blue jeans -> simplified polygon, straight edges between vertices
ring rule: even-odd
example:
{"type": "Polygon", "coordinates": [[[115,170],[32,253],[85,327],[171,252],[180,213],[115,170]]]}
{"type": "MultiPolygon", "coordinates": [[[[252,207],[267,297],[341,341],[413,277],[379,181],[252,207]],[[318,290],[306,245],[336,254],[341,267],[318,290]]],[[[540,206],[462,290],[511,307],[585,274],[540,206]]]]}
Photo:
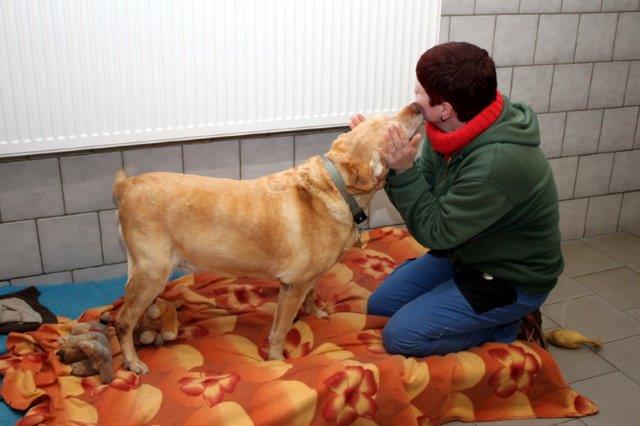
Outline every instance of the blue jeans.
{"type": "Polygon", "coordinates": [[[548,293],[536,295],[528,294],[516,289],[517,298],[515,302],[477,314],[455,284],[452,269],[447,258],[426,254],[418,259],[404,263],[391,273],[369,298],[367,310],[369,314],[391,317],[383,331],[383,343],[389,353],[420,357],[461,351],[488,341],[510,343],[516,339],[520,328],[520,319],[539,308],[547,297],[548,293]]]}

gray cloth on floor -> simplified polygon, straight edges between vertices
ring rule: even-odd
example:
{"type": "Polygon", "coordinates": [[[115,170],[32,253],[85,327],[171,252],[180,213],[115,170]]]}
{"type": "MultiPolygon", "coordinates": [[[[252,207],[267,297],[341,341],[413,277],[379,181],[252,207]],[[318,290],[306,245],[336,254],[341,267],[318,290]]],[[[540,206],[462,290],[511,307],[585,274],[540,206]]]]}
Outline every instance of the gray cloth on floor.
{"type": "Polygon", "coordinates": [[[43,324],[54,324],[58,322],[55,315],[38,301],[38,297],[40,293],[36,287],[31,286],[9,294],[0,295],[1,310],[4,320],[0,320],[0,334],[6,334],[12,332],[24,332],[38,329],[43,324]],[[20,302],[24,302],[29,309],[25,309],[25,306],[20,302]],[[16,299],[20,301],[16,303],[16,299]]]}
{"type": "Polygon", "coordinates": [[[18,298],[0,299],[0,324],[15,322],[33,322],[42,323],[42,316],[37,312],[23,300],[18,298]]]}

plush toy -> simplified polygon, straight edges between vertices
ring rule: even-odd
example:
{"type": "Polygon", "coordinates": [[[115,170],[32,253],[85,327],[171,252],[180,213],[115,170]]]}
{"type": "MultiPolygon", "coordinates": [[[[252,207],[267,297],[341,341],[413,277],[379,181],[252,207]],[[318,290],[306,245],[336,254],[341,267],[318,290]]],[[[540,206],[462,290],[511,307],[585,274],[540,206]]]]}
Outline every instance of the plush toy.
{"type": "Polygon", "coordinates": [[[177,312],[175,306],[170,302],[158,297],[155,302],[147,309],[146,313],[139,321],[134,333],[138,342],[147,345],[153,343],[157,346],[176,339],[178,335],[178,325],[177,312]]]}
{"type": "Polygon", "coordinates": [[[72,328],[71,334],[60,338],[58,341],[62,347],[56,352],[61,361],[66,364],[70,364],[72,369],[71,374],[77,376],[81,377],[99,374],[102,383],[109,383],[115,378],[112,363],[112,352],[107,335],[107,327],[101,324],[93,322],[86,322],[78,324],[72,328]]]}
{"type": "MultiPolygon", "coordinates": [[[[115,378],[112,363],[113,356],[108,337],[115,331],[106,324],[94,322],[82,322],[73,327],[70,335],[61,337],[58,341],[62,347],[56,352],[63,363],[71,365],[71,374],[82,377],[99,374],[102,383],[109,383],[115,378]]],[[[178,334],[178,322],[176,308],[171,302],[158,298],[145,312],[134,332],[136,343],[161,345],[166,341],[172,341],[176,339],[178,334]]],[[[105,323],[110,323],[114,312],[104,312],[100,320],[105,323]]]]}
{"type": "MultiPolygon", "coordinates": [[[[161,345],[166,342],[175,340],[178,335],[178,325],[177,312],[175,306],[171,302],[158,298],[150,306],[139,321],[134,331],[134,340],[136,344],[150,345],[149,344],[161,345]]],[[[111,323],[115,317],[117,309],[102,314],[100,319],[104,323],[111,323]]]]}

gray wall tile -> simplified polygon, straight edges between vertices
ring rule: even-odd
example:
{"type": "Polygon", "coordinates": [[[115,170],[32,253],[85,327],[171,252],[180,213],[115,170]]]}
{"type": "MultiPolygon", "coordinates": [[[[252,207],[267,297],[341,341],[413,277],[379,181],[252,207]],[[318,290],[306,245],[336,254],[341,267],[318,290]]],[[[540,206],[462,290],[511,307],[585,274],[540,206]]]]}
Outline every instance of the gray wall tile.
{"type": "Polygon", "coordinates": [[[104,262],[107,264],[122,262],[127,260],[126,251],[120,237],[120,233],[118,227],[119,224],[116,210],[100,211],[99,214],[101,239],[104,262]]]}
{"type": "Polygon", "coordinates": [[[629,66],[629,62],[605,62],[594,64],[592,81],[590,89],[588,108],[595,108],[622,106],[624,101],[626,83],[629,66]]]}
{"type": "Polygon", "coordinates": [[[613,172],[611,180],[610,192],[618,192],[635,191],[640,190],[640,173],[638,173],[638,167],[640,164],[640,150],[636,150],[632,151],[618,152],[615,155],[613,172]]]}
{"type": "Polygon", "coordinates": [[[628,192],[624,194],[622,204],[619,223],[619,230],[635,229],[640,228],[640,191],[635,192],[628,192]]]}
{"type": "Polygon", "coordinates": [[[560,225],[561,237],[563,241],[582,238],[584,235],[588,200],[587,198],[580,199],[559,201],[560,225]]]}
{"type": "Polygon", "coordinates": [[[574,188],[578,166],[578,157],[567,157],[563,158],[550,159],[549,163],[553,172],[556,185],[558,189],[558,195],[560,200],[573,198],[574,188]]]}
{"type": "Polygon", "coordinates": [[[64,209],[59,166],[57,158],[0,163],[0,215],[3,221],[12,221],[64,214],[64,209]]]}
{"type": "Polygon", "coordinates": [[[638,10],[639,0],[602,0],[602,11],[605,12],[637,11],[638,10]]]}
{"type": "Polygon", "coordinates": [[[108,279],[122,277],[127,275],[127,263],[120,263],[118,264],[108,265],[91,268],[76,270],[72,271],[73,277],[73,282],[78,283],[102,281],[108,279]]]}
{"type": "Polygon", "coordinates": [[[449,35],[450,17],[446,16],[442,16],[440,20],[439,39],[438,38],[439,43],[449,42],[449,35]]]}
{"type": "Polygon", "coordinates": [[[534,60],[536,64],[568,63],[573,61],[576,41],[579,15],[568,15],[552,14],[550,15],[541,15],[536,46],[535,58],[534,60]]]}
{"type": "Polygon", "coordinates": [[[566,113],[563,112],[559,113],[555,113],[537,114],[539,125],[541,140],[541,149],[549,159],[562,156],[562,145],[563,141],[566,117],[566,113]]]}
{"type": "Polygon", "coordinates": [[[497,87],[500,92],[510,98],[512,76],[513,72],[513,68],[509,67],[507,68],[496,68],[497,80],[497,87]]]}
{"type": "Polygon", "coordinates": [[[182,158],[182,151],[180,146],[167,146],[169,147],[148,148],[131,150],[123,152],[124,160],[124,165],[126,170],[130,176],[136,175],[148,172],[159,171],[183,173],[182,158]]]}
{"type": "Polygon", "coordinates": [[[121,152],[109,152],[96,154],[61,157],[60,163],[64,197],[67,214],[94,211],[104,209],[114,208],[112,193],[112,188],[115,172],[123,167],[121,152]]]}
{"type": "Polygon", "coordinates": [[[553,69],[552,65],[540,66],[514,67],[514,72],[511,91],[511,99],[518,102],[523,102],[531,106],[535,112],[547,112],[548,108],[551,88],[553,69]]]}
{"type": "Polygon", "coordinates": [[[282,136],[278,137],[255,139],[244,139],[240,141],[241,159],[241,179],[253,179],[287,169],[293,165],[293,136],[282,136]]]}
{"type": "Polygon", "coordinates": [[[578,35],[575,58],[575,62],[594,61],[607,61],[612,59],[614,40],[616,29],[618,15],[614,13],[602,13],[600,14],[585,14],[581,16],[578,35]]]}
{"type": "Polygon", "coordinates": [[[562,13],[577,12],[596,12],[600,11],[601,5],[601,0],[563,0],[562,5],[562,13]]]}
{"type": "Polygon", "coordinates": [[[575,197],[578,198],[588,196],[607,194],[608,190],[613,166],[614,154],[610,153],[607,154],[600,154],[580,157],[577,179],[576,180],[575,197]]]}
{"type": "Polygon", "coordinates": [[[519,0],[476,0],[475,14],[489,14],[512,13],[518,13],[519,5],[519,0]]]}
{"type": "Polygon", "coordinates": [[[637,121],[638,121],[636,128],[635,137],[634,148],[636,149],[640,149],[640,116],[637,121]]]}
{"type": "Polygon", "coordinates": [[[533,63],[534,54],[538,21],[538,15],[504,15],[497,17],[493,55],[496,66],[515,65],[529,65],[533,63]]]}
{"type": "Polygon", "coordinates": [[[378,191],[371,200],[369,212],[369,227],[372,228],[390,225],[402,224],[404,222],[401,216],[389,200],[385,192],[383,191],[378,191]]]}
{"type": "Polygon", "coordinates": [[[551,94],[550,107],[550,111],[563,111],[579,109],[585,109],[587,105],[592,68],[592,64],[570,64],[566,65],[556,65],[555,67],[551,94]]]}
{"type": "Polygon", "coordinates": [[[185,144],[183,147],[184,165],[185,173],[212,177],[236,179],[240,179],[240,161],[239,140],[230,140],[228,141],[221,141],[198,144],[185,144]]]}
{"type": "Polygon", "coordinates": [[[636,120],[638,115],[638,106],[630,107],[610,109],[605,108],[598,152],[616,151],[630,149],[633,147],[636,124],[636,120]]]}
{"type": "Polygon", "coordinates": [[[562,0],[520,0],[520,13],[555,13],[560,12],[562,0]]]}
{"type": "Polygon", "coordinates": [[[617,231],[617,226],[622,200],[622,194],[615,194],[589,198],[587,217],[586,218],[585,236],[589,237],[617,231]]]}
{"type": "Polygon", "coordinates": [[[630,65],[628,80],[626,89],[624,105],[636,105],[640,104],[640,61],[632,61],[630,65]]]}
{"type": "Polygon", "coordinates": [[[23,278],[18,278],[11,280],[11,285],[18,286],[44,285],[72,283],[72,276],[70,271],[65,271],[56,273],[34,276],[23,278]]]}
{"type": "Polygon", "coordinates": [[[34,221],[23,221],[3,224],[0,224],[0,280],[4,280],[12,278],[39,274],[43,273],[37,236],[36,226],[34,221]]]}
{"type": "Polygon", "coordinates": [[[628,59],[640,59],[640,12],[620,13],[616,35],[613,59],[615,60],[628,59]]]}
{"type": "Polygon", "coordinates": [[[100,234],[97,213],[87,213],[82,214],[43,219],[39,219],[37,223],[45,273],[54,272],[86,267],[101,265],[103,262],[100,244],[100,234]]]}
{"type": "Polygon", "coordinates": [[[564,156],[573,155],[589,154],[597,152],[598,142],[600,134],[603,112],[602,110],[589,110],[587,111],[572,111],[567,114],[567,119],[562,153],[564,156]]]}
{"type": "Polygon", "coordinates": [[[470,14],[474,14],[475,4],[475,0],[442,0],[442,15],[457,15],[464,14],[462,15],[470,14]]]}
{"type": "Polygon", "coordinates": [[[321,155],[329,151],[333,142],[337,139],[340,134],[345,133],[342,131],[330,131],[332,132],[312,133],[313,134],[296,135],[294,138],[295,149],[294,162],[295,165],[302,163],[312,156],[321,155]]]}
{"type": "Polygon", "coordinates": [[[452,16],[450,24],[450,41],[464,41],[472,43],[486,50],[492,56],[492,50],[495,22],[495,16],[452,16]]]}

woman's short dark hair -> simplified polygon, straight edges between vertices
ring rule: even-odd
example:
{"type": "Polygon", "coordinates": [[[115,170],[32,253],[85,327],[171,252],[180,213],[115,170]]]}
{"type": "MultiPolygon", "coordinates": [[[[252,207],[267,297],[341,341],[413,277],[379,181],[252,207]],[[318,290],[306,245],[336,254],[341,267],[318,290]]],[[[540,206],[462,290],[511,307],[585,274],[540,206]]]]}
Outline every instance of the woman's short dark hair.
{"type": "Polygon", "coordinates": [[[416,74],[418,80],[429,96],[431,107],[445,101],[449,102],[457,113],[458,119],[464,122],[468,121],[480,112],[495,99],[497,86],[495,65],[486,50],[472,44],[464,42],[448,42],[434,47],[426,51],[420,58],[416,66],[416,74]]]}

